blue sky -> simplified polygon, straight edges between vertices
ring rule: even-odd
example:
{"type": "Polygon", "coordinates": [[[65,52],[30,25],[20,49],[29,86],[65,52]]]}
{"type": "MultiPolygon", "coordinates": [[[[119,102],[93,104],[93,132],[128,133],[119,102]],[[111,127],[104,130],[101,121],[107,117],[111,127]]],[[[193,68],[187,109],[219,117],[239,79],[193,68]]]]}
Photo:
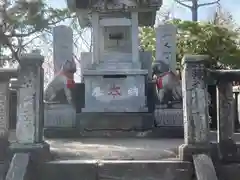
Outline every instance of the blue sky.
{"type": "MultiPolygon", "coordinates": [[[[173,0],[163,0],[164,7],[167,7],[171,8],[172,13],[175,18],[179,18],[187,20],[190,20],[191,18],[191,14],[190,10],[178,5],[173,5],[173,0]]],[[[240,13],[239,9],[240,5],[240,0],[221,0],[221,4],[223,8],[227,11],[231,12],[234,18],[239,25],[240,23],[240,13]]],[[[205,7],[199,9],[199,20],[205,20],[210,19],[216,7],[215,5],[211,6],[205,7]]],[[[49,4],[53,7],[59,8],[66,7],[66,5],[65,0],[48,0],[49,4]]],[[[210,0],[200,0],[201,3],[212,1],[210,0]]]]}

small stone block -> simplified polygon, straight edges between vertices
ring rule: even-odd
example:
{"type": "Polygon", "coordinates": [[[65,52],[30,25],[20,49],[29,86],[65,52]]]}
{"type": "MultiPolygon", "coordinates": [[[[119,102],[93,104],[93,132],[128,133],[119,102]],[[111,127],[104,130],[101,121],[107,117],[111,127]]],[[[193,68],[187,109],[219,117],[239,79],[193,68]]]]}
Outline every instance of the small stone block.
{"type": "Polygon", "coordinates": [[[8,171],[6,176],[6,180],[26,180],[27,178],[27,170],[30,158],[30,155],[27,153],[18,153],[13,156],[13,157],[8,171]]]}
{"type": "Polygon", "coordinates": [[[11,154],[14,155],[16,153],[29,153],[32,161],[39,163],[44,162],[50,159],[51,158],[50,149],[50,145],[44,142],[42,143],[25,144],[17,143],[12,143],[10,146],[11,154]]]}
{"type": "Polygon", "coordinates": [[[179,147],[179,156],[181,160],[186,161],[192,161],[193,159],[193,155],[198,154],[210,154],[210,145],[196,145],[184,144],[179,147]]]}
{"type": "Polygon", "coordinates": [[[21,55],[20,60],[20,64],[23,65],[21,64],[36,65],[42,65],[42,64],[44,61],[44,57],[42,56],[38,53],[32,52],[34,53],[25,54],[21,55]]]}
{"type": "Polygon", "coordinates": [[[184,56],[182,60],[182,64],[189,63],[198,63],[202,61],[204,62],[205,61],[210,58],[209,57],[208,55],[184,55],[184,56]]]}
{"type": "Polygon", "coordinates": [[[196,155],[193,155],[193,160],[196,174],[197,178],[197,180],[218,180],[213,163],[210,157],[205,154],[200,154],[196,155]]]}

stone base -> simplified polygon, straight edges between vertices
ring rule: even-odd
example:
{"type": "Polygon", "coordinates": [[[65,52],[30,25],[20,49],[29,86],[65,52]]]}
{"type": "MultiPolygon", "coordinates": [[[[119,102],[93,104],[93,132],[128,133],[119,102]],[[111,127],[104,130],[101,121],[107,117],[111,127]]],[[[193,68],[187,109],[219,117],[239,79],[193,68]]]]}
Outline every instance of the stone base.
{"type": "Polygon", "coordinates": [[[217,145],[217,151],[219,158],[222,162],[229,163],[227,162],[235,163],[239,163],[240,161],[240,146],[236,144],[233,140],[229,139],[230,140],[223,141],[217,145]]]}
{"type": "Polygon", "coordinates": [[[210,145],[192,145],[184,144],[179,147],[179,158],[184,161],[192,161],[193,158],[192,155],[197,154],[210,154],[211,150],[210,152],[211,148],[210,145]]]}
{"type": "Polygon", "coordinates": [[[144,131],[131,131],[121,130],[123,131],[115,130],[94,130],[90,131],[82,131],[81,133],[81,137],[90,138],[151,138],[153,137],[153,133],[152,130],[144,131]]]}
{"type": "Polygon", "coordinates": [[[120,130],[127,131],[139,131],[152,129],[154,126],[154,121],[153,114],[151,113],[80,113],[82,114],[77,114],[77,119],[81,131],[92,131],[97,130],[95,131],[106,130],[115,130],[122,131],[120,130]]]}
{"type": "MultiPolygon", "coordinates": [[[[23,153],[28,154],[29,162],[27,166],[27,179],[32,179],[39,180],[40,174],[41,176],[41,172],[40,170],[44,167],[44,163],[48,161],[53,159],[51,155],[50,150],[49,144],[48,144],[44,142],[42,143],[24,144],[16,143],[12,143],[10,146],[11,156],[11,160],[15,153],[23,153]]],[[[13,173],[15,173],[15,174],[19,173],[19,171],[13,173]]]]}
{"type": "Polygon", "coordinates": [[[8,138],[7,138],[3,137],[5,138],[0,138],[0,162],[2,162],[6,160],[6,157],[9,151],[9,143],[8,138]]]}
{"type": "Polygon", "coordinates": [[[12,156],[16,153],[30,153],[31,160],[35,162],[40,163],[50,160],[51,160],[50,147],[46,142],[41,143],[25,144],[15,143],[11,143],[10,148],[11,156],[12,156]]]}
{"type": "Polygon", "coordinates": [[[171,127],[156,127],[152,130],[151,137],[156,138],[183,138],[184,136],[184,131],[183,127],[173,127],[169,126],[171,127]]]}
{"type": "Polygon", "coordinates": [[[80,133],[78,128],[66,128],[68,127],[62,128],[55,128],[47,127],[49,128],[44,128],[44,137],[47,138],[76,138],[80,136],[80,133]]]}
{"type": "Polygon", "coordinates": [[[159,109],[155,109],[154,115],[156,123],[156,126],[161,127],[183,127],[183,109],[163,109],[157,108],[159,109]]]}

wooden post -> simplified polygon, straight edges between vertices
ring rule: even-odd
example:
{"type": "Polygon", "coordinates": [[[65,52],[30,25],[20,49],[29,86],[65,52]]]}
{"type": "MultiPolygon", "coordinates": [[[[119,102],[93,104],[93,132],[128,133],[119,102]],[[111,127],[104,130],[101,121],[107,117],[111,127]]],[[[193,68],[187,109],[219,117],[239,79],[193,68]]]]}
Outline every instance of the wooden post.
{"type": "Polygon", "coordinates": [[[180,158],[184,160],[192,160],[192,155],[195,154],[204,153],[208,152],[209,148],[209,127],[208,102],[207,87],[205,81],[205,68],[204,63],[208,58],[208,56],[200,55],[185,55],[182,64],[184,67],[182,74],[182,88],[183,98],[184,130],[184,144],[179,147],[180,158]]]}
{"type": "Polygon", "coordinates": [[[218,135],[217,139],[219,147],[218,149],[220,158],[225,161],[234,161],[238,159],[236,159],[237,151],[237,147],[233,139],[234,131],[234,103],[233,94],[232,83],[223,81],[220,80],[217,86],[217,121],[218,126],[217,135],[218,135]]]}

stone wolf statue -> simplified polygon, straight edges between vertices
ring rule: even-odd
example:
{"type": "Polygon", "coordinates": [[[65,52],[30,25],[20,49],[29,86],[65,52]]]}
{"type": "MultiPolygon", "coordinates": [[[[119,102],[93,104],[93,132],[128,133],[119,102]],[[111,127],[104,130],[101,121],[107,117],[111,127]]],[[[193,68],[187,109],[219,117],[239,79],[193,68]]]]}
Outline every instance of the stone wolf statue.
{"type": "Polygon", "coordinates": [[[174,73],[170,70],[169,65],[163,62],[158,62],[153,65],[153,79],[156,80],[156,90],[157,98],[160,104],[165,105],[166,105],[173,102],[179,102],[179,104],[182,100],[182,94],[181,83],[179,75],[174,73]]]}
{"type": "Polygon", "coordinates": [[[54,78],[47,86],[44,92],[44,101],[49,102],[57,102],[63,104],[72,104],[72,96],[71,89],[74,84],[74,74],[76,71],[76,65],[74,61],[75,60],[66,60],[64,64],[62,66],[60,71],[54,78]]]}
{"type": "MultiPolygon", "coordinates": [[[[173,103],[174,104],[182,105],[182,84],[180,76],[180,74],[176,74],[171,71],[168,64],[167,64],[163,62],[158,62],[153,65],[153,78],[156,82],[156,89],[157,101],[160,105],[164,105],[169,106],[170,103],[173,107],[173,103]]],[[[208,105],[211,106],[211,96],[208,92],[208,105]]]]}

